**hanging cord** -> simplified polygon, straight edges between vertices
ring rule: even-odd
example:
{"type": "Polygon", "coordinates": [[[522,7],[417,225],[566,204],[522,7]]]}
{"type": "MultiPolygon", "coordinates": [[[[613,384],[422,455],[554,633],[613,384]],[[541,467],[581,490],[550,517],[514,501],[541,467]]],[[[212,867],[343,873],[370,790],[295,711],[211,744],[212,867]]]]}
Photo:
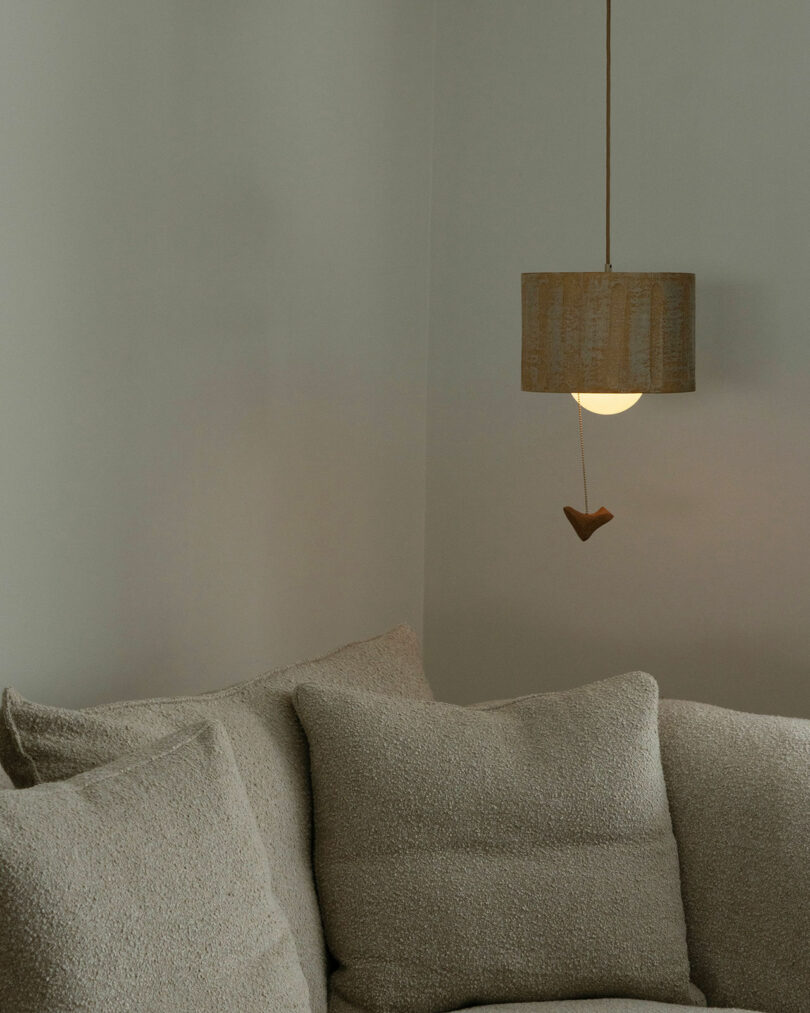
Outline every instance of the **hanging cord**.
{"type": "Polygon", "coordinates": [[[589,513],[588,502],[588,495],[586,474],[584,445],[583,422],[582,405],[580,395],[578,392],[577,397],[578,409],[579,431],[583,483],[585,503],[585,514],[589,513]]]}
{"type": "MultiPolygon", "coordinates": [[[[611,272],[610,233],[611,190],[611,0],[606,0],[606,152],[605,175],[605,272],[611,272]]],[[[577,393],[579,435],[580,443],[582,472],[585,507],[585,513],[589,514],[589,508],[584,444],[583,413],[580,393],[577,393]]]]}
{"type": "Polygon", "coordinates": [[[606,224],[605,263],[605,272],[612,271],[611,261],[610,242],[611,196],[611,0],[606,0],[606,175],[606,203],[605,220],[606,224]]]}

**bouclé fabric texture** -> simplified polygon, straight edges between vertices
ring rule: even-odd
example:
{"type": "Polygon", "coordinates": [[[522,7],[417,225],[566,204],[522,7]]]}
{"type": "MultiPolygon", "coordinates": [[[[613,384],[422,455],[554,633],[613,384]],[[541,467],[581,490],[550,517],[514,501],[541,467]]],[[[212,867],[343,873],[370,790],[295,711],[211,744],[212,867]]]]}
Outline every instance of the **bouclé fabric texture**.
{"type": "Polygon", "coordinates": [[[325,686],[300,685],[294,700],[310,744],[314,802],[316,873],[328,944],[338,964],[331,981],[331,1013],[434,1013],[480,1004],[591,996],[626,996],[690,1004],[689,972],[676,847],[670,822],[658,741],[656,683],[649,675],[634,673],[572,691],[528,697],[484,710],[401,700],[325,686]]]}
{"type": "Polygon", "coordinates": [[[422,670],[420,646],[414,632],[403,625],[376,639],[351,644],[319,660],[295,665],[221,691],[181,698],[126,702],[73,711],[30,703],[13,690],[5,691],[0,718],[0,760],[18,787],[65,778],[109,761],[192,722],[215,719],[226,727],[271,863],[275,890],[291,925],[310,990],[313,1013],[326,1013],[326,959],[311,860],[311,805],[306,741],[292,706],[292,690],[300,681],[358,687],[383,693],[425,698],[431,695],[422,670]]]}
{"type": "Polygon", "coordinates": [[[810,1009],[810,720],[748,714],[699,703],[663,700],[660,706],[661,745],[673,821],[679,848],[693,977],[711,1003],[777,1013],[807,1013],[810,1009]]]}
{"type": "MultiPolygon", "coordinates": [[[[652,1001],[633,999],[610,998],[602,999],[568,1000],[535,1003],[501,1004],[475,1007],[474,1013],[686,1013],[693,1010],[692,1006],[665,1004],[652,1001]]],[[[724,1009],[720,1011],[713,1008],[705,1013],[752,1013],[745,1010],[724,1009]]],[[[467,1013],[467,1010],[459,1010],[454,1013],[467,1013]]]]}
{"type": "Polygon", "coordinates": [[[205,723],[73,779],[0,795],[0,1007],[4,1013],[213,1013],[309,1012],[308,993],[289,925],[274,896],[268,860],[224,727],[205,723]]]}

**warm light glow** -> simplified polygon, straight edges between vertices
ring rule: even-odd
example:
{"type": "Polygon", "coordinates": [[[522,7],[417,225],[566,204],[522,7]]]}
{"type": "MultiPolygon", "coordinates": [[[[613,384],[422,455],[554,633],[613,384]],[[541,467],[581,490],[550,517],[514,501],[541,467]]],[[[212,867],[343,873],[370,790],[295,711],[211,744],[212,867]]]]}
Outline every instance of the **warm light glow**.
{"type": "Polygon", "coordinates": [[[580,401],[583,408],[591,412],[604,415],[618,414],[632,407],[641,397],[642,393],[571,393],[574,399],[580,401]]]}

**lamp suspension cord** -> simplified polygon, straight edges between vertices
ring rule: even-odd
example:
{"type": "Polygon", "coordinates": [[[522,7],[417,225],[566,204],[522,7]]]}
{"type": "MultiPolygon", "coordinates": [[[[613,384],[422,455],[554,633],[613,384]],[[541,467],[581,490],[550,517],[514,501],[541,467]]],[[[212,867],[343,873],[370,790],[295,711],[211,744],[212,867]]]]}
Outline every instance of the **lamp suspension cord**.
{"type": "Polygon", "coordinates": [[[605,272],[612,271],[611,261],[610,242],[611,196],[611,0],[606,0],[606,162],[605,177],[606,201],[605,220],[606,226],[605,257],[605,272]]]}
{"type": "MultiPolygon", "coordinates": [[[[606,147],[605,182],[605,272],[611,272],[610,237],[611,183],[611,0],[606,0],[606,147]]],[[[589,507],[584,442],[583,417],[581,395],[577,393],[579,435],[584,496],[585,504],[585,513],[589,514],[589,507]]]]}
{"type": "MultiPolygon", "coordinates": [[[[606,145],[605,190],[606,195],[605,214],[606,231],[605,240],[605,272],[612,271],[610,252],[610,194],[611,114],[611,0],[606,0],[606,145]]],[[[579,435],[584,496],[585,504],[585,514],[589,513],[589,507],[584,442],[583,416],[581,398],[581,394],[577,394],[579,435]]]]}
{"type": "Polygon", "coordinates": [[[585,505],[585,514],[589,513],[588,504],[588,495],[585,460],[582,407],[580,394],[578,392],[577,397],[578,409],[579,431],[582,471],[585,505]]]}

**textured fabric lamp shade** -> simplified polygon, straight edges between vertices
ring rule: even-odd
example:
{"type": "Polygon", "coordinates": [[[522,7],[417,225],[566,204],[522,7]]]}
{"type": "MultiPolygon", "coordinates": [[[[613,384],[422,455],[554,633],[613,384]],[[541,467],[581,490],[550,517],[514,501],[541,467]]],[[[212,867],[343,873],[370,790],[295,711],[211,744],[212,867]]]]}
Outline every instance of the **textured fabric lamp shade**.
{"type": "Polygon", "coordinates": [[[522,390],[535,392],[666,393],[693,391],[695,387],[695,274],[682,273],[604,272],[523,273],[522,278],[522,390]]]}

